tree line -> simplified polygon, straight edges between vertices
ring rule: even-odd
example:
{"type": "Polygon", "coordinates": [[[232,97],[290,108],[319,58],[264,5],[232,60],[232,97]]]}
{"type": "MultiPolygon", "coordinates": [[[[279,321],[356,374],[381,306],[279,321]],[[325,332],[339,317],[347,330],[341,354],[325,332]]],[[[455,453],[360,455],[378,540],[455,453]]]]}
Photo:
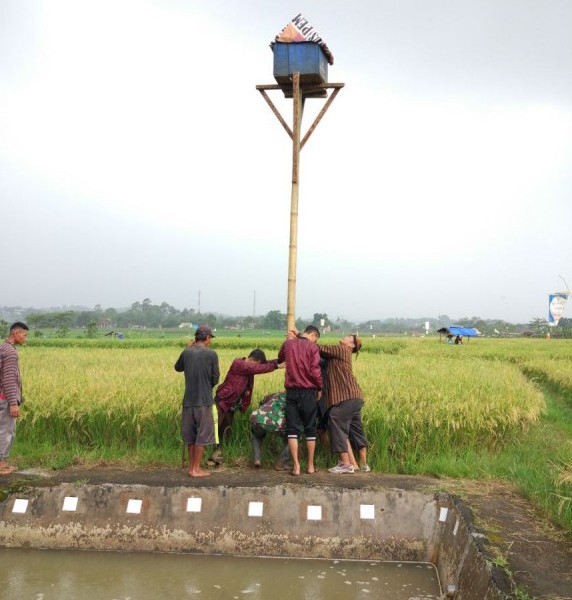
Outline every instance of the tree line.
{"type": "MultiPolygon", "coordinates": [[[[128,309],[107,308],[97,305],[92,309],[40,311],[36,309],[16,309],[8,307],[0,307],[0,336],[4,337],[9,321],[26,320],[31,329],[39,332],[43,329],[55,330],[57,336],[63,337],[72,329],[85,329],[88,337],[94,337],[99,329],[160,328],[178,328],[182,324],[207,324],[213,328],[228,329],[286,330],[287,315],[279,310],[272,310],[264,315],[230,316],[210,312],[202,313],[192,308],[177,309],[165,302],[155,305],[149,297],[131,304],[128,309]]],[[[357,331],[374,335],[424,335],[425,324],[429,322],[429,331],[433,333],[442,327],[453,325],[476,328],[486,336],[528,335],[541,336],[549,332],[556,337],[572,337],[572,319],[561,318],[558,327],[548,327],[547,319],[537,318],[521,324],[492,319],[487,320],[474,316],[453,320],[445,314],[434,318],[392,318],[354,322],[339,318],[332,319],[325,313],[314,313],[312,318],[298,318],[295,325],[301,330],[310,323],[323,331],[357,331]]]]}
{"type": "MultiPolygon", "coordinates": [[[[72,329],[86,329],[92,333],[98,329],[159,328],[178,328],[182,324],[207,324],[213,328],[257,329],[281,330],[286,328],[287,315],[278,310],[273,310],[264,315],[256,316],[228,316],[210,312],[202,313],[192,308],[177,309],[165,302],[154,304],[151,299],[146,298],[141,301],[136,301],[127,309],[107,308],[97,305],[91,310],[60,310],[40,311],[33,309],[15,311],[7,307],[0,309],[1,321],[7,326],[10,320],[25,320],[32,330],[53,329],[61,334],[72,329]]],[[[296,326],[303,328],[310,323],[322,328],[335,329],[326,313],[315,313],[312,321],[299,319],[296,326]]],[[[353,324],[344,320],[338,320],[336,327],[352,328],[353,324]]]]}

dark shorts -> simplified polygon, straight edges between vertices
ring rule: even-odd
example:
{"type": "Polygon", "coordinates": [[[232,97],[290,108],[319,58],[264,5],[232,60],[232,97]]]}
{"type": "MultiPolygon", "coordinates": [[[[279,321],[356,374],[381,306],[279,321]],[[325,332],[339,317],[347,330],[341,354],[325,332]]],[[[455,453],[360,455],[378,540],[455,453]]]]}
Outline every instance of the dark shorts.
{"type": "Polygon", "coordinates": [[[182,425],[181,430],[183,441],[186,445],[194,445],[203,446],[215,444],[213,409],[212,404],[211,406],[189,407],[183,407],[182,412],[182,425]]]}
{"type": "Polygon", "coordinates": [[[286,430],[288,438],[297,438],[300,429],[303,429],[307,440],[311,441],[316,439],[317,401],[317,391],[314,389],[294,388],[286,389],[286,430]]]}
{"type": "Polygon", "coordinates": [[[361,418],[361,409],[363,405],[363,399],[349,399],[330,408],[329,413],[330,448],[332,453],[348,452],[348,438],[352,444],[358,450],[363,447],[367,447],[367,439],[366,439],[361,418]]]}
{"type": "Polygon", "coordinates": [[[325,398],[323,394],[322,397],[318,400],[317,405],[317,431],[328,431],[328,410],[325,398]]]}

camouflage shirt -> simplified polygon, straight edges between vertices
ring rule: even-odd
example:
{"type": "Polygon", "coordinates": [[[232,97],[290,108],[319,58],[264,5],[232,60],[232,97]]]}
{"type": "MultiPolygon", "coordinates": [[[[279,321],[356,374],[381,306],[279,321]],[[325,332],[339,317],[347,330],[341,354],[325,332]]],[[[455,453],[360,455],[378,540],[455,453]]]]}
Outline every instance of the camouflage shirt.
{"type": "Polygon", "coordinates": [[[267,431],[272,432],[279,432],[285,430],[286,421],[285,416],[286,392],[281,392],[268,395],[263,398],[263,403],[255,410],[251,413],[250,422],[253,425],[258,425],[267,431]]]}

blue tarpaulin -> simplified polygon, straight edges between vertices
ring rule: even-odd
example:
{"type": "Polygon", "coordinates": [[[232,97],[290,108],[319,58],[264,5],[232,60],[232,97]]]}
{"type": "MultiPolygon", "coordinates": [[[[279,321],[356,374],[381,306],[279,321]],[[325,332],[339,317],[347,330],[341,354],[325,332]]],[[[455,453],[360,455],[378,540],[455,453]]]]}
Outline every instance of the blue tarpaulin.
{"type": "Polygon", "coordinates": [[[468,337],[477,337],[480,333],[474,328],[470,328],[454,326],[444,327],[438,330],[438,333],[448,335],[456,336],[458,335],[468,337]]]}

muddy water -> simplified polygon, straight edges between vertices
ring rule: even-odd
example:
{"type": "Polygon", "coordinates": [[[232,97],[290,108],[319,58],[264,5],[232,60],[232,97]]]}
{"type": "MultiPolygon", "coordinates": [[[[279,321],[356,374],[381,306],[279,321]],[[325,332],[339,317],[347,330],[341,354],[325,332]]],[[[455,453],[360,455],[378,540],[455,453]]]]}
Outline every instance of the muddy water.
{"type": "Polygon", "coordinates": [[[0,549],[0,598],[10,600],[130,600],[186,599],[209,600],[342,600],[367,599],[406,600],[415,596],[437,597],[440,593],[437,574],[433,566],[423,563],[387,563],[368,561],[341,561],[268,558],[235,558],[215,556],[107,553],[0,549]]]}

